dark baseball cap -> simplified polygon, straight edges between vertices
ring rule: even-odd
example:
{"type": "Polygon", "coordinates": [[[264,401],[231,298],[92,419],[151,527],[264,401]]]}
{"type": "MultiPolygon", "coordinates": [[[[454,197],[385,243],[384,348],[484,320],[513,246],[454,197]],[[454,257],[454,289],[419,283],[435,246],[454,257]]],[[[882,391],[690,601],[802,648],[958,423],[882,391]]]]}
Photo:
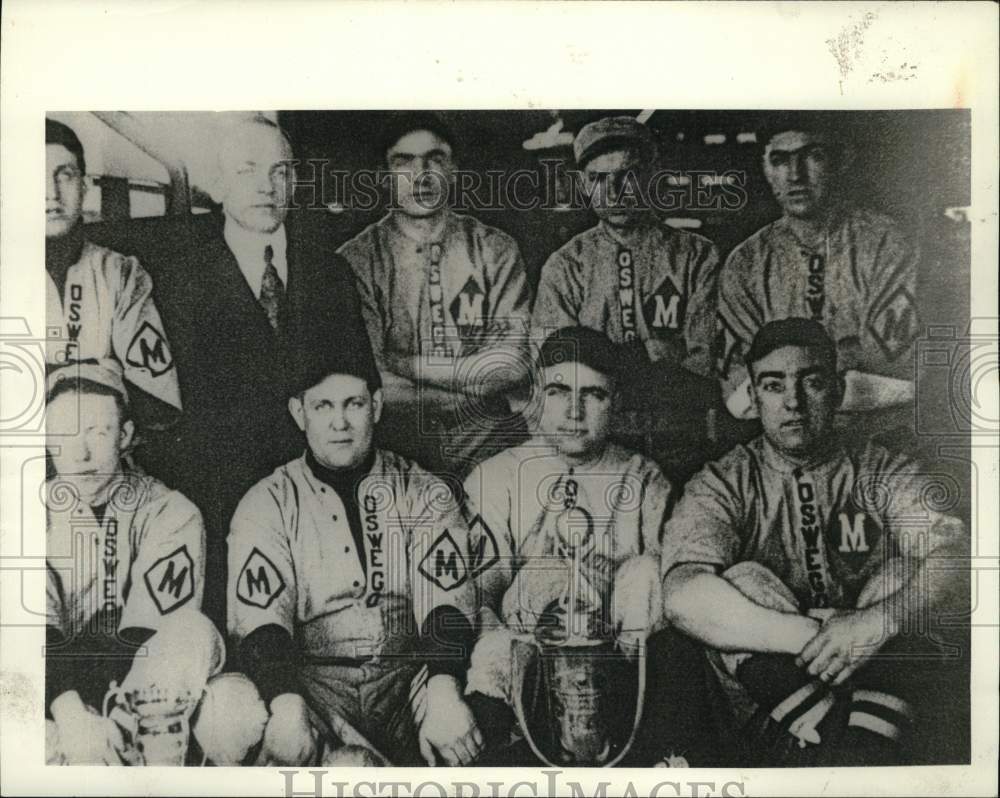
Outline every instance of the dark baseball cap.
{"type": "Polygon", "coordinates": [[[538,363],[541,369],[569,362],[580,363],[617,381],[620,377],[620,366],[621,356],[618,348],[603,332],[579,325],[558,329],[547,337],[540,348],[538,363]]]}
{"type": "Polygon", "coordinates": [[[762,326],[754,338],[747,354],[746,361],[751,366],[779,348],[793,346],[818,350],[824,359],[835,371],[837,363],[836,346],[823,326],[815,320],[798,317],[791,317],[780,320],[769,322],[762,326]]]}
{"type": "Polygon", "coordinates": [[[587,161],[600,154],[624,146],[636,146],[642,149],[646,157],[653,157],[656,151],[656,142],[650,130],[631,116],[624,115],[603,118],[583,126],[576,136],[573,146],[574,155],[577,165],[583,167],[587,161]]]}

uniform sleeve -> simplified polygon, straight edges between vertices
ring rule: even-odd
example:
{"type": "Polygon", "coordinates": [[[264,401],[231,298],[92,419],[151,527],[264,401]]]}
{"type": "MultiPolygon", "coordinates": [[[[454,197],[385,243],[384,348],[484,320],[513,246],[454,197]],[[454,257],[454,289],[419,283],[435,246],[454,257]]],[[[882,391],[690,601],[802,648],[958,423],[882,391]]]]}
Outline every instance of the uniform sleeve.
{"type": "Polygon", "coordinates": [[[412,524],[409,537],[409,562],[415,620],[420,629],[434,609],[453,607],[470,620],[474,618],[476,607],[475,589],[469,565],[469,528],[460,504],[447,484],[426,474],[419,474],[411,481],[410,494],[412,524]]]}
{"type": "Polygon", "coordinates": [[[712,354],[718,302],[717,285],[720,268],[720,259],[718,251],[713,242],[698,237],[692,254],[691,283],[687,315],[685,321],[685,338],[687,353],[683,365],[692,372],[708,377],[713,371],[712,354]]]}
{"type": "Polygon", "coordinates": [[[371,266],[371,255],[365,252],[362,240],[355,239],[338,248],[337,253],[347,261],[353,274],[360,301],[361,311],[371,347],[379,368],[383,368],[383,355],[385,347],[385,338],[386,318],[380,302],[381,288],[376,284],[371,266]]]}
{"type": "Polygon", "coordinates": [[[743,383],[747,376],[744,359],[746,351],[763,322],[764,315],[758,299],[746,279],[755,267],[744,245],[740,246],[731,253],[720,273],[718,292],[718,308],[714,348],[716,361],[715,368],[722,384],[724,398],[728,398],[731,393],[743,383]]]}
{"type": "Polygon", "coordinates": [[[228,538],[228,587],[227,591],[228,631],[238,641],[260,627],[271,624],[279,626],[294,636],[297,601],[297,586],[291,549],[281,508],[274,494],[264,486],[258,485],[251,489],[241,501],[233,517],[228,538]]]}
{"type": "Polygon", "coordinates": [[[891,455],[883,450],[878,464],[867,468],[868,474],[861,473],[857,487],[868,500],[870,509],[882,516],[883,528],[888,530],[901,554],[909,558],[926,559],[946,550],[952,556],[969,548],[969,535],[965,525],[961,520],[945,512],[952,498],[948,490],[948,483],[942,480],[940,475],[924,472],[917,462],[903,455],[891,455]]]}
{"type": "Polygon", "coordinates": [[[205,531],[201,513],[195,505],[178,492],[172,491],[165,496],[152,502],[149,507],[140,509],[133,522],[140,524],[136,537],[138,548],[130,570],[130,587],[119,628],[134,628],[158,629],[164,617],[184,606],[200,608],[204,591],[205,555],[205,531]]]}
{"type": "Polygon", "coordinates": [[[862,348],[865,363],[851,364],[865,371],[913,380],[912,365],[913,346],[919,331],[919,323],[916,300],[916,279],[919,257],[918,248],[906,238],[898,227],[891,225],[884,234],[878,246],[871,269],[862,348]]]}
{"type": "Polygon", "coordinates": [[[176,410],[181,408],[180,389],[173,354],[167,341],[160,315],[152,297],[153,283],[151,278],[136,258],[122,258],[119,276],[120,281],[115,306],[112,334],[114,350],[129,382],[154,399],[176,410]]]}
{"type": "MultiPolygon", "coordinates": [[[[491,310],[490,328],[504,331],[502,338],[507,339],[511,337],[521,339],[527,336],[530,327],[531,307],[531,293],[525,266],[518,246],[514,239],[505,234],[495,233],[489,239],[488,250],[493,258],[489,270],[492,276],[487,299],[488,305],[491,310]]],[[[496,343],[493,337],[488,343],[496,343]]]]}
{"type": "Polygon", "coordinates": [[[641,531],[644,553],[660,555],[662,548],[662,538],[665,524],[674,504],[674,489],[658,466],[654,464],[644,480],[641,510],[641,531]]]}
{"type": "Polygon", "coordinates": [[[479,604],[492,608],[499,615],[502,597],[512,583],[514,540],[512,532],[512,515],[511,497],[504,479],[498,477],[486,463],[472,470],[465,482],[465,496],[467,511],[470,519],[470,561],[479,604]]]}
{"type": "Polygon", "coordinates": [[[532,329],[535,336],[541,339],[554,330],[579,323],[579,311],[583,300],[581,287],[572,278],[570,261],[558,251],[549,257],[542,269],[532,317],[532,329]]]}
{"type": "Polygon", "coordinates": [[[742,508],[733,488],[714,465],[709,465],[690,480],[682,497],[665,526],[662,545],[661,570],[665,577],[675,566],[692,563],[702,563],[715,566],[721,571],[736,563],[741,546],[742,508]]]}

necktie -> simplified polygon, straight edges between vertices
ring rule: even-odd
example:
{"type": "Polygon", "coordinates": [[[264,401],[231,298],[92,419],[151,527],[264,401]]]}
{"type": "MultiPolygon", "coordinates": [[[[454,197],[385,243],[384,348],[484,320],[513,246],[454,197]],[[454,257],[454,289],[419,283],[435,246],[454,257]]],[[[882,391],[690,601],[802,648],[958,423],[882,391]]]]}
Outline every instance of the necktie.
{"type": "Polygon", "coordinates": [[[284,296],[284,285],[273,262],[273,249],[271,245],[267,245],[264,250],[264,256],[265,268],[262,280],[259,302],[265,311],[272,329],[278,330],[280,309],[284,296]]]}

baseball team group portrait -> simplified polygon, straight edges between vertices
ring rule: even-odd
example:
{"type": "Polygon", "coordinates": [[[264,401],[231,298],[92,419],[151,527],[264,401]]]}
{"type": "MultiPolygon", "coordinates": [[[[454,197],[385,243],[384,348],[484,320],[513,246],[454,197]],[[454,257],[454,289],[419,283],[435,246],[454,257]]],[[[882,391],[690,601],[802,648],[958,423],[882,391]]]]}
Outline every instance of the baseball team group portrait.
{"type": "Polygon", "coordinates": [[[966,110],[880,111],[575,110],[499,111],[48,112],[45,119],[46,453],[45,761],[47,765],[649,767],[799,767],[969,764],[971,488],[965,359],[970,325],[970,113],[966,110]]]}

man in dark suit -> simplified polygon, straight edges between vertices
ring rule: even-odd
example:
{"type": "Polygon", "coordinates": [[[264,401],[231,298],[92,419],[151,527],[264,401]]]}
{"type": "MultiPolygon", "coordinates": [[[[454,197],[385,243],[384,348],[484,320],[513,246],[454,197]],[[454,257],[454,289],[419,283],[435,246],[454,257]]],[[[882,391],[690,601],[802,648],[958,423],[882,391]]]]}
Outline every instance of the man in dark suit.
{"type": "Polygon", "coordinates": [[[301,438],[287,411],[289,373],[306,337],[302,333],[315,324],[341,332],[329,340],[329,347],[370,347],[353,276],[347,264],[319,241],[306,239],[301,222],[288,213],[294,182],[292,146],[280,127],[265,118],[253,118],[232,126],[221,145],[219,193],[223,214],[192,219],[191,231],[180,252],[166,258],[158,273],[157,294],[175,351],[185,410],[181,423],[156,454],[163,478],[184,491],[203,510],[208,538],[204,612],[225,628],[225,539],[234,509],[246,491],[276,468],[301,453],[301,438]]]}

